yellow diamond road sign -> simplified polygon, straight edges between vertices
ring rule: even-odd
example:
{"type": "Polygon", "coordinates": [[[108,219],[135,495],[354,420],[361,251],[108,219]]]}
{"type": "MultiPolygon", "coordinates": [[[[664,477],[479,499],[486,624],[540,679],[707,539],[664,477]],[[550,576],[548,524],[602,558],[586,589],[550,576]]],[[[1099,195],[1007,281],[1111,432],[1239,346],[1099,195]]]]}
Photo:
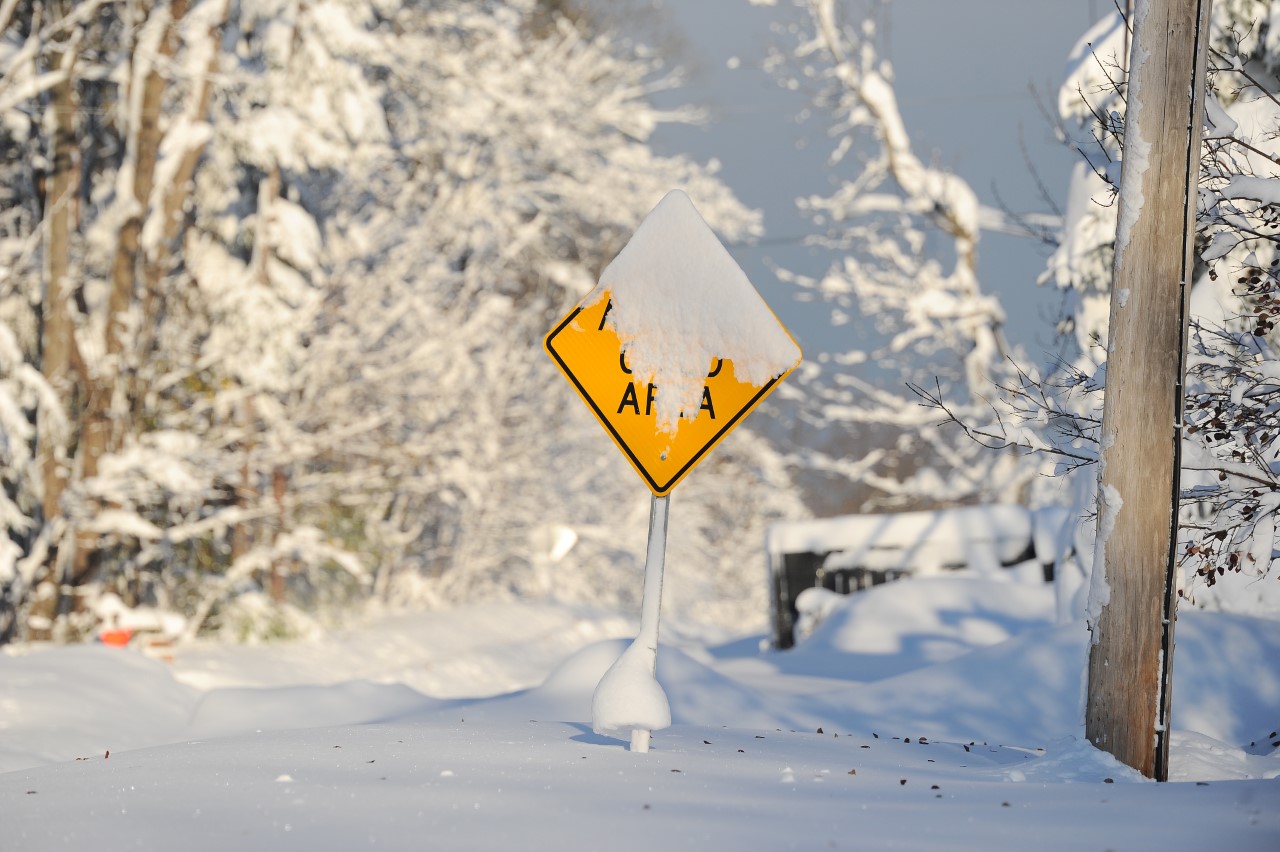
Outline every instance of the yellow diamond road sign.
{"type": "Polygon", "coordinates": [[[658,430],[654,385],[632,374],[626,362],[620,338],[606,321],[611,304],[607,293],[589,306],[576,306],[544,339],[546,350],[656,496],[664,496],[791,372],[786,372],[759,386],[737,380],[731,360],[716,358],[709,364],[699,409],[691,419],[686,412],[679,418],[675,434],[658,430]]]}

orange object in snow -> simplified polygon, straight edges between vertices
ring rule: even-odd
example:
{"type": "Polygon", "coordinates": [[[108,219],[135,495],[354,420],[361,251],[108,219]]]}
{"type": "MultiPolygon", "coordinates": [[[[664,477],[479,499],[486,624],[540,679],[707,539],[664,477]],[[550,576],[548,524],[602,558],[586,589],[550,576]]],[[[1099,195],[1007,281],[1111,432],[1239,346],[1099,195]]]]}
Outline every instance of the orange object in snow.
{"type": "Polygon", "coordinates": [[[129,643],[134,631],[130,628],[111,628],[100,631],[98,638],[101,643],[110,647],[126,647],[129,643]]]}

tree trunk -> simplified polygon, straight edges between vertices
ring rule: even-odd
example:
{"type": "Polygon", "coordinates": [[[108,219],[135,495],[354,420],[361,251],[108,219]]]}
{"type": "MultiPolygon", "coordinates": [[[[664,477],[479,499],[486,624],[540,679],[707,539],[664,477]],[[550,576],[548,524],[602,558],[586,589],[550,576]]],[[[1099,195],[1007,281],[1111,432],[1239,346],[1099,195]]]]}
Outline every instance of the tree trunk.
{"type": "MultiPolygon", "coordinates": [[[[247,509],[254,506],[259,502],[253,466],[254,438],[256,434],[256,417],[253,395],[247,395],[243,401],[241,411],[244,435],[243,442],[243,457],[241,471],[241,483],[236,492],[236,505],[242,509],[247,509]]],[[[242,519],[237,521],[232,531],[230,556],[232,564],[248,553],[253,543],[248,521],[242,519]]]]}
{"type": "Polygon", "coordinates": [[[1194,267],[1192,252],[1202,130],[1206,48],[1211,0],[1140,0],[1135,4],[1124,153],[1110,318],[1099,496],[1097,547],[1090,601],[1092,644],[1089,654],[1085,736],[1093,743],[1149,777],[1167,781],[1174,618],[1179,447],[1181,434],[1187,296],[1194,267]]]}
{"type": "MultiPolygon", "coordinates": [[[[167,16],[155,56],[139,56],[140,45],[134,44],[133,66],[141,71],[141,95],[137,112],[131,115],[125,157],[133,165],[132,200],[133,204],[120,229],[112,266],[111,286],[108,297],[103,361],[86,370],[84,381],[86,387],[80,439],[80,476],[85,480],[97,475],[102,456],[119,449],[131,427],[123,421],[131,410],[140,414],[140,409],[125,405],[122,396],[126,391],[126,356],[131,349],[128,337],[129,315],[136,305],[142,261],[141,238],[145,222],[152,213],[151,201],[162,138],[161,117],[167,83],[160,67],[175,55],[178,43],[176,28],[187,10],[187,0],[173,0],[167,12],[149,11],[167,16]]],[[[97,569],[99,536],[81,531],[75,535],[75,552],[68,584],[75,588],[89,581],[97,569]]]]}
{"type": "MultiPolygon", "coordinates": [[[[42,404],[38,416],[38,448],[42,485],[42,515],[45,525],[61,522],[61,499],[69,477],[64,419],[70,412],[74,386],[73,370],[74,330],[70,301],[70,259],[72,200],[76,192],[75,159],[75,107],[73,70],[76,58],[75,44],[51,52],[49,61],[66,75],[52,89],[53,132],[50,169],[44,200],[44,247],[46,278],[41,317],[40,358],[41,371],[63,406],[63,411],[53,411],[42,404]]],[[[49,639],[58,607],[59,563],[56,544],[38,582],[36,598],[29,615],[29,639],[49,639]]]]}
{"type": "MultiPolygon", "coordinates": [[[[159,188],[159,209],[151,215],[160,215],[160,236],[146,253],[143,274],[142,314],[135,347],[135,356],[143,362],[155,351],[158,320],[166,301],[162,281],[174,266],[173,253],[183,231],[196,168],[207,144],[207,140],[187,144],[183,150],[170,183],[159,188]]],[[[177,120],[187,129],[207,121],[212,95],[212,81],[216,78],[221,56],[220,41],[230,10],[230,0],[225,0],[206,34],[210,46],[204,75],[194,81],[191,90],[184,99],[184,111],[177,120]]],[[[133,406],[133,418],[143,418],[148,404],[149,386],[142,370],[132,372],[127,395],[133,406]]],[[[176,22],[186,15],[187,1],[174,2],[171,14],[176,22]]],[[[195,45],[187,45],[188,51],[200,49],[195,45]]]]}
{"type": "MultiPolygon", "coordinates": [[[[282,466],[277,466],[273,469],[272,478],[272,492],[277,514],[275,530],[273,532],[273,543],[285,532],[286,524],[285,498],[287,486],[287,478],[285,470],[282,466]]],[[[286,588],[285,583],[286,578],[285,567],[281,558],[277,557],[272,562],[269,588],[271,600],[278,605],[284,601],[286,588]]]]}

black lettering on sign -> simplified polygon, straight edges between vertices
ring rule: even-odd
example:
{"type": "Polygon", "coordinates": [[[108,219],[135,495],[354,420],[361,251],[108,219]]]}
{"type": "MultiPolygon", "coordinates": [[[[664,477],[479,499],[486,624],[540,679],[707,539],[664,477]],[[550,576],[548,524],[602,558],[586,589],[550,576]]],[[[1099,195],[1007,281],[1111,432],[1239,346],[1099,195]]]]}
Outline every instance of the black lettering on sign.
{"type": "MultiPolygon", "coordinates": [[[[624,392],[616,413],[621,414],[624,409],[630,409],[633,414],[640,415],[640,408],[638,394],[635,383],[627,383],[624,392]]],[[[646,398],[644,409],[644,415],[649,416],[653,414],[656,392],[656,386],[651,383],[647,383],[646,398]]]]}
{"type": "Polygon", "coordinates": [[[629,375],[632,373],[626,362],[626,357],[625,352],[621,352],[619,358],[619,362],[621,370],[626,374],[629,375]]]}
{"type": "Polygon", "coordinates": [[[602,316],[597,330],[599,331],[604,330],[607,317],[612,307],[612,302],[611,300],[606,304],[606,308],[602,316]]]}
{"type": "Polygon", "coordinates": [[[716,377],[721,372],[723,365],[723,359],[717,357],[715,366],[707,375],[708,378],[716,377]]]}
{"type": "Polygon", "coordinates": [[[623,396],[616,413],[621,414],[625,408],[630,407],[637,416],[640,413],[638,399],[634,384],[629,382],[626,386],[623,396]]]}
{"type": "Polygon", "coordinates": [[[699,410],[708,412],[712,420],[716,419],[709,387],[704,386],[701,405],[699,410]]]}

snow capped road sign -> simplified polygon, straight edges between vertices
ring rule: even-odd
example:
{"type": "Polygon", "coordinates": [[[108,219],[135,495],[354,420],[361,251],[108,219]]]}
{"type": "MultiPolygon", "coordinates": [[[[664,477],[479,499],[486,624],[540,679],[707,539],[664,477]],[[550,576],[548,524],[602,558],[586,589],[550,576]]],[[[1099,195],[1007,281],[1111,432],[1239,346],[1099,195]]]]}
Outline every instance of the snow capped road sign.
{"type": "Polygon", "coordinates": [[[655,495],[664,496],[771,391],[781,377],[774,378],[761,387],[738,381],[731,362],[718,358],[709,364],[698,410],[692,420],[682,415],[674,435],[658,430],[656,412],[657,385],[637,377],[629,367],[617,332],[607,326],[610,302],[606,299],[588,307],[577,307],[545,338],[548,352],[655,495]]]}
{"type": "Polygon", "coordinates": [[[664,496],[800,363],[800,350],[681,191],[669,193],[641,224],[633,238],[602,275],[600,285],[547,334],[544,347],[655,495],[664,496]]]}

